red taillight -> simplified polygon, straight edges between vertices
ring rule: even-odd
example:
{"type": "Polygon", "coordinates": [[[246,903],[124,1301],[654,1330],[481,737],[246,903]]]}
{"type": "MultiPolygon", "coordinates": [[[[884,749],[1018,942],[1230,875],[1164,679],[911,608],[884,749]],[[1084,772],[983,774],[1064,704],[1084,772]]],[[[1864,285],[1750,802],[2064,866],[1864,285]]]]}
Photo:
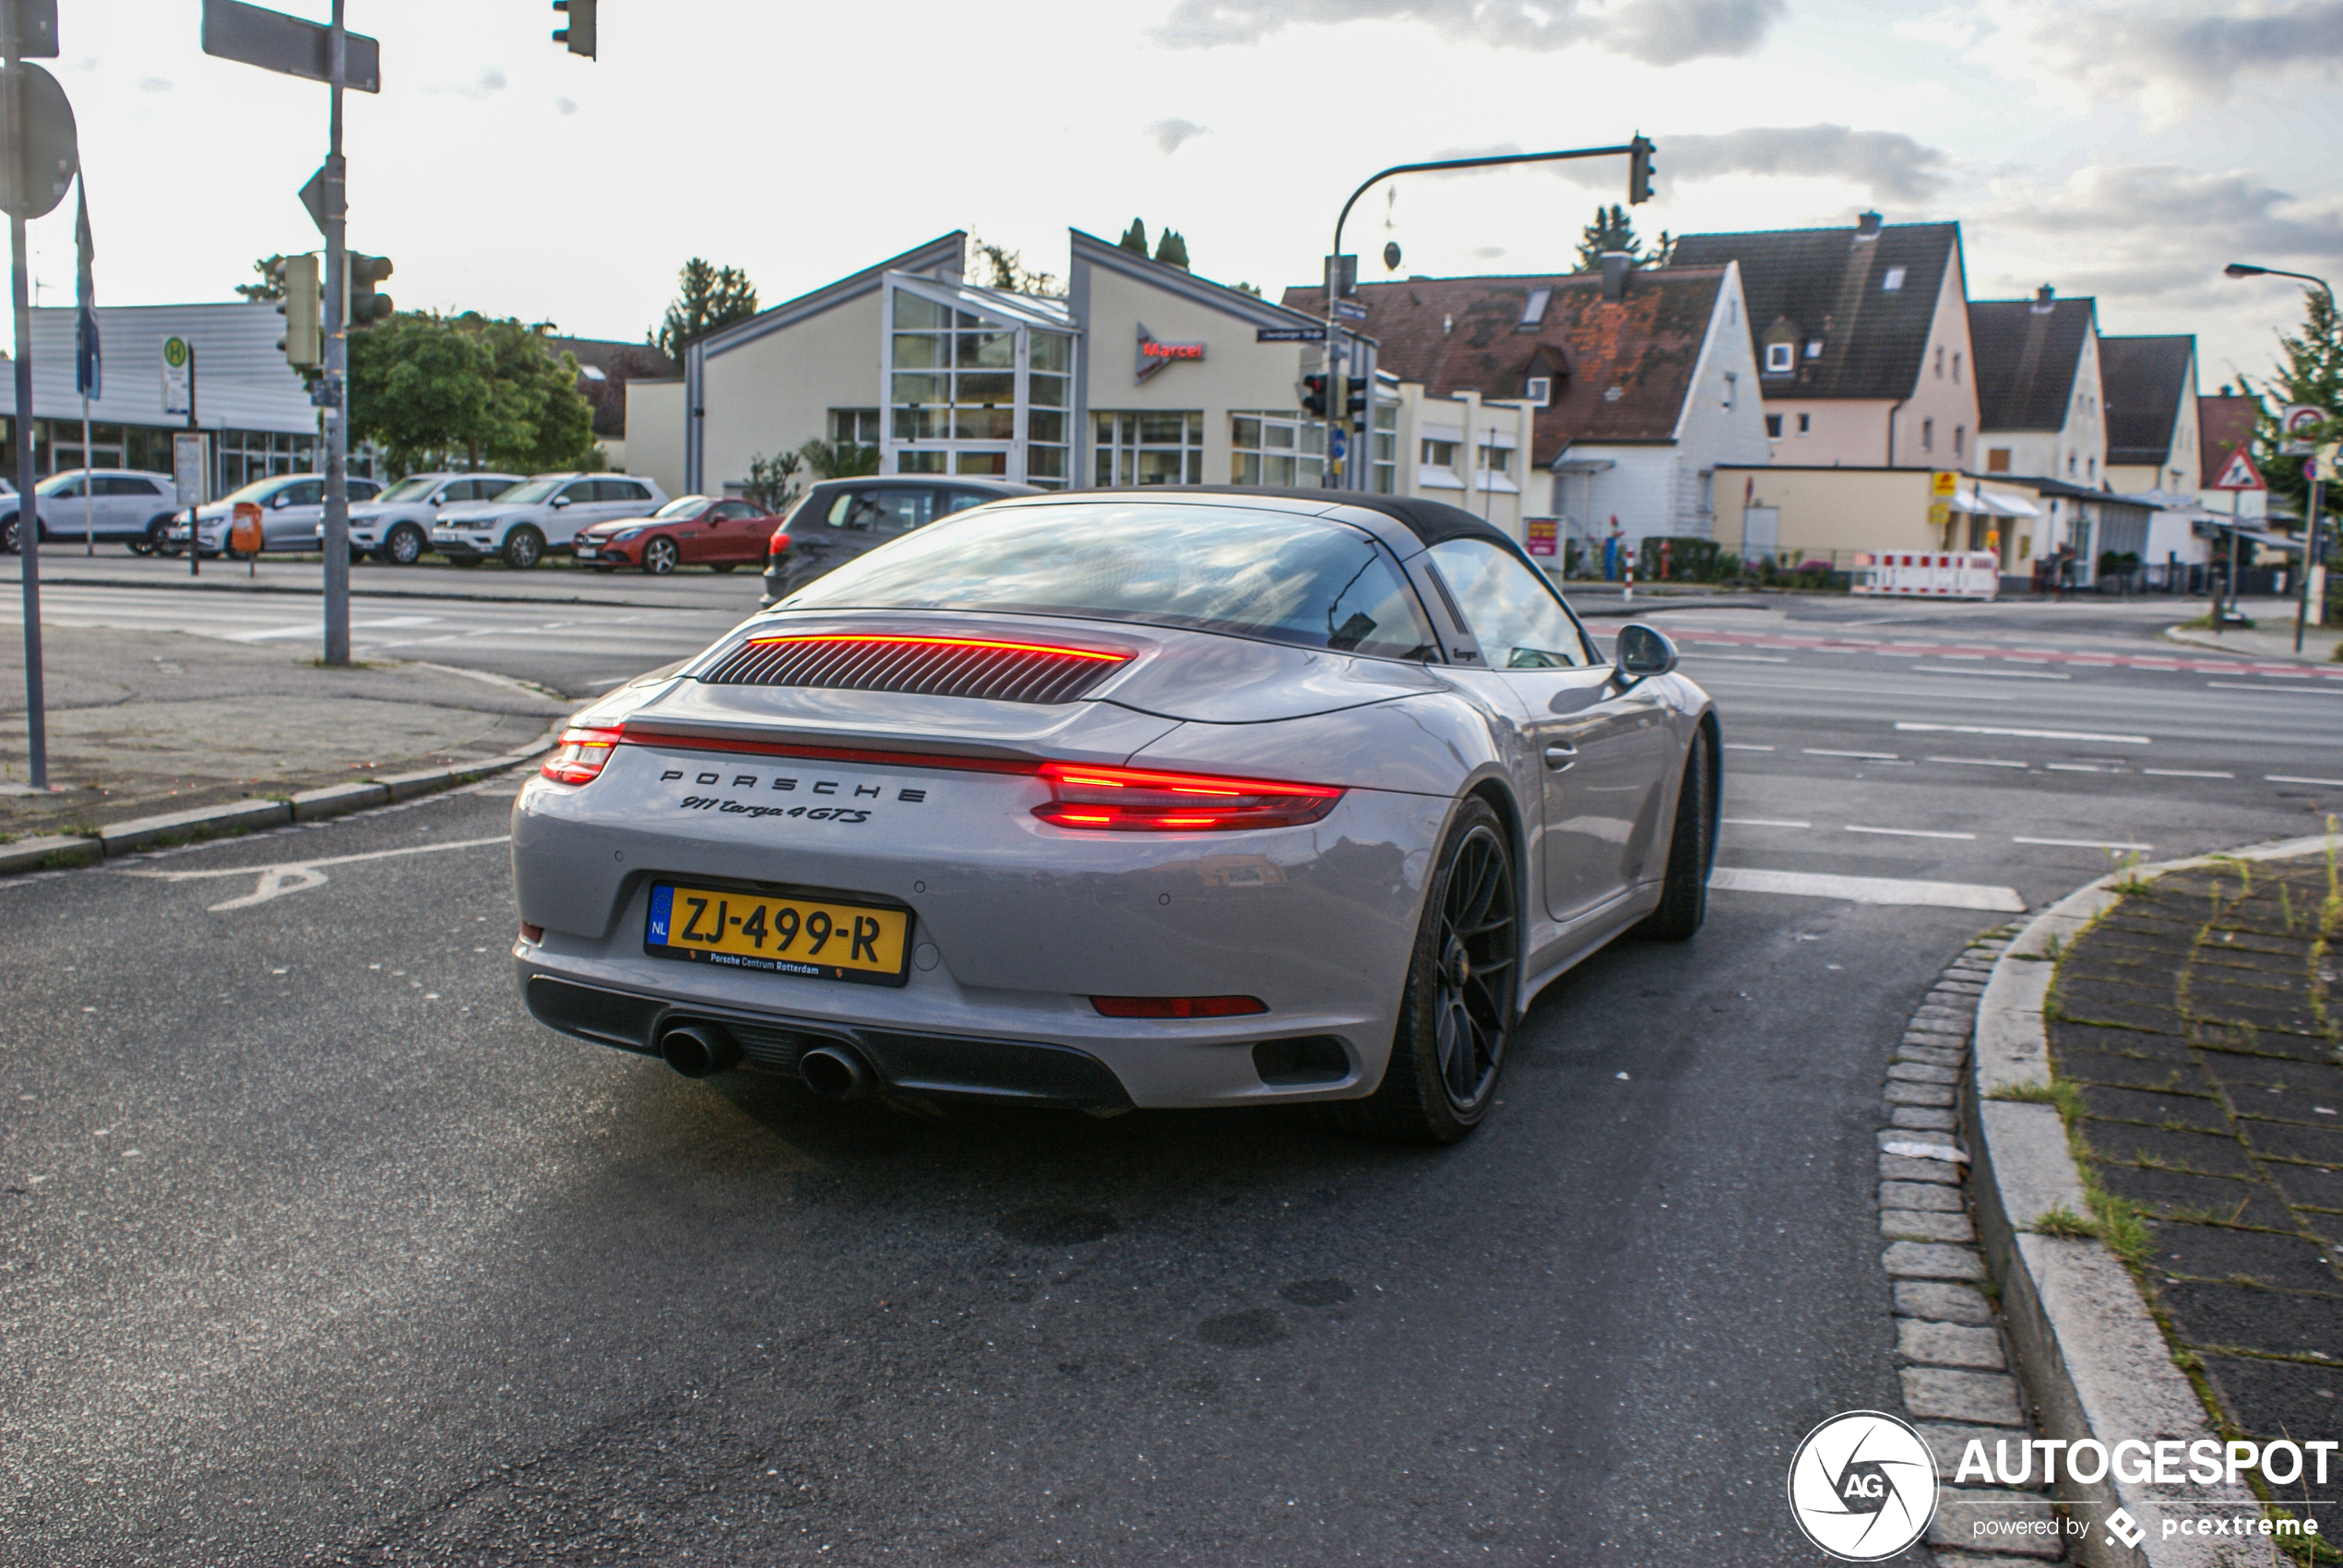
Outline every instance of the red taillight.
{"type": "Polygon", "coordinates": [[[558,749],[544,760],[540,770],[545,778],[566,784],[585,784],[598,778],[623,735],[619,729],[571,728],[563,732],[558,749]]]}
{"type": "Polygon", "coordinates": [[[1340,788],[1051,762],[1038,769],[1052,788],[1053,801],[1033,810],[1036,816],[1062,827],[1112,831],[1218,831],[1294,826],[1317,821],[1327,814],[1344,791],[1340,788]]]}
{"type": "Polygon", "coordinates": [[[1267,1004],[1247,995],[1193,997],[1158,997],[1091,996],[1094,1008],[1102,1016],[1120,1018],[1191,1018],[1233,1016],[1267,1013],[1267,1004]]]}
{"type": "Polygon", "coordinates": [[[776,529],[770,537],[768,544],[768,554],[779,554],[787,552],[791,544],[790,538],[784,527],[776,529]]]}

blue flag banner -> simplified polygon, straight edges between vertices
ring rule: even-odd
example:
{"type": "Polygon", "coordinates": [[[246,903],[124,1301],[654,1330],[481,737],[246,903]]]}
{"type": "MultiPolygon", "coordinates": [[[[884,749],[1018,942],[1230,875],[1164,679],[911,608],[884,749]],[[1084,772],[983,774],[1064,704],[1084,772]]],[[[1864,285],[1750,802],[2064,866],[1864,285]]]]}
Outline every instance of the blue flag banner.
{"type": "Polygon", "coordinates": [[[85,173],[79,181],[80,189],[76,229],[77,261],[77,289],[76,387],[78,394],[93,399],[101,397],[101,362],[99,326],[94,305],[93,245],[87,204],[85,173]]]}

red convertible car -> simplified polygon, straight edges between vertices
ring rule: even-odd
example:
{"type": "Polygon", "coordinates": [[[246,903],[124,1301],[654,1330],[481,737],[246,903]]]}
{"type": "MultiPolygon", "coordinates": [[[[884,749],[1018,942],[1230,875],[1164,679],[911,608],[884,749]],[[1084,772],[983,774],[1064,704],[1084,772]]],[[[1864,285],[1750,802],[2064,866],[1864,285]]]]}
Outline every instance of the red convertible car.
{"type": "Polygon", "coordinates": [[[681,565],[706,565],[721,574],[743,564],[761,564],[779,519],[750,501],[688,495],[675,499],[650,517],[604,521],[582,529],[575,538],[575,557],[580,564],[605,571],[635,565],[651,575],[667,575],[681,565]]]}

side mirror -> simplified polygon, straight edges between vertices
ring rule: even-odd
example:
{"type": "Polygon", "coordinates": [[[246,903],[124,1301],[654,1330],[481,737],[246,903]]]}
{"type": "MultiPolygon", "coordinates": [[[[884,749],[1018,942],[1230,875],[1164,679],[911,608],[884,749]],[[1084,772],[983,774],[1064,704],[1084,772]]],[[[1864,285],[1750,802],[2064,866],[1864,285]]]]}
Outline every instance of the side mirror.
{"type": "Polygon", "coordinates": [[[565,508],[570,503],[566,496],[557,495],[551,499],[551,505],[556,509],[565,508]]]}
{"type": "Polygon", "coordinates": [[[1678,667],[1679,651],[1664,633],[1637,622],[1621,628],[1614,644],[1614,665],[1621,678],[1629,683],[1647,677],[1667,674],[1678,667]]]}
{"type": "Polygon", "coordinates": [[[281,509],[286,507],[291,504],[290,492],[279,492],[271,498],[270,505],[273,509],[281,509]]]}

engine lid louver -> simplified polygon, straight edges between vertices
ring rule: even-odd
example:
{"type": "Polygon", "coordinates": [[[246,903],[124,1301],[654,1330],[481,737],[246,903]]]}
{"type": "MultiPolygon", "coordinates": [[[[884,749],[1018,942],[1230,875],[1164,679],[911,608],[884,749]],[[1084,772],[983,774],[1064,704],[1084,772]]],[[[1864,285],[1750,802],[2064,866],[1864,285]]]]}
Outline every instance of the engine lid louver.
{"type": "Polygon", "coordinates": [[[978,698],[1034,704],[1062,704],[1078,699],[1133,658],[1129,650],[1020,643],[998,639],[888,634],[803,634],[750,639],[697,677],[707,683],[808,687],[978,698]]]}

